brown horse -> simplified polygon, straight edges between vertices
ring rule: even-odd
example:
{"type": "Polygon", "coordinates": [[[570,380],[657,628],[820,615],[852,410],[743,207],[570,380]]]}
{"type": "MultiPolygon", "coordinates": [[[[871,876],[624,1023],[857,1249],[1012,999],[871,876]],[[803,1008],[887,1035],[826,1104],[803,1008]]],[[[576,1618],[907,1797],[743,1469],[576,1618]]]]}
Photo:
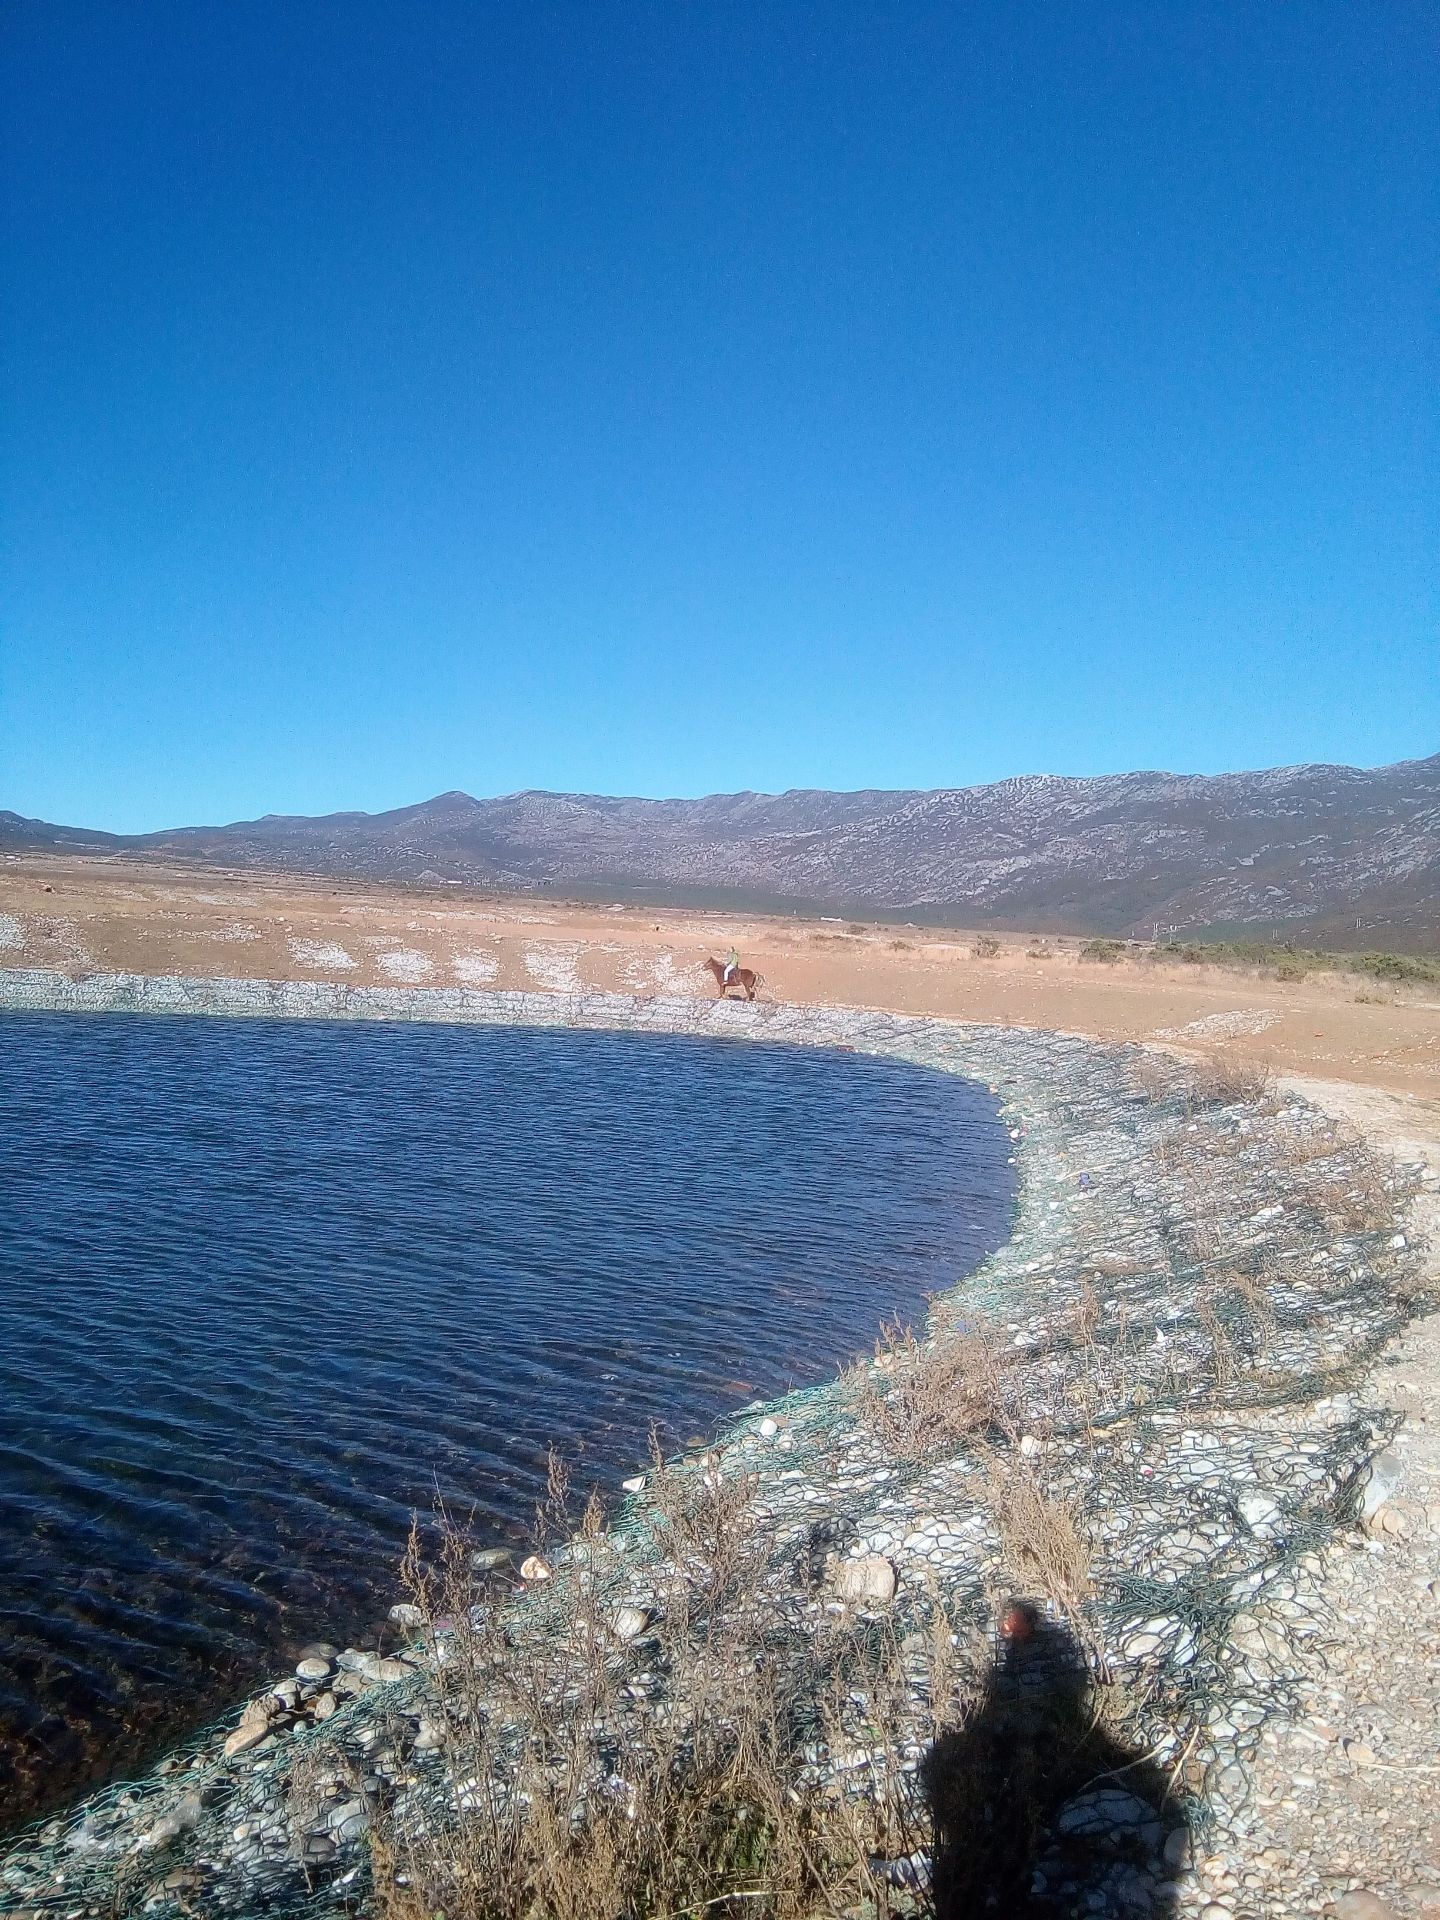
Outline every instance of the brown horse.
{"type": "MultiPolygon", "coordinates": [[[[763,984],[763,976],[755,970],[745,967],[738,967],[728,985],[741,987],[748,1001],[755,1001],[758,988],[763,984]]],[[[715,978],[720,997],[728,997],[729,990],[725,980],[725,965],[714,957],[706,959],[705,965],[715,978]]]]}

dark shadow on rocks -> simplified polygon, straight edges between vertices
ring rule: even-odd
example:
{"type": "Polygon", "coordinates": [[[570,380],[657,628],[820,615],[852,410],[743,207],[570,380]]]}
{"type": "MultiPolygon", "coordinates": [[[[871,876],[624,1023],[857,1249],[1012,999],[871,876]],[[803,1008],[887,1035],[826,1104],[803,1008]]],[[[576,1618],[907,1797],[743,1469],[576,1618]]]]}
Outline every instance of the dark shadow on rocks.
{"type": "Polygon", "coordinates": [[[938,1739],[926,1759],[923,1776],[933,1822],[933,1892],[936,1920],[1001,1915],[1004,1920],[1094,1914],[1134,1920],[1176,1913],[1177,1897],[1172,1874],[1188,1856],[1189,1837],[1183,1813],[1167,1796],[1168,1778],[1157,1766],[1098,1726],[1087,1663],[1069,1630],[1044,1619],[1037,1608],[1022,1602],[1009,1607],[1001,1629],[1000,1650],[982,1698],[960,1727],[938,1739]]]}

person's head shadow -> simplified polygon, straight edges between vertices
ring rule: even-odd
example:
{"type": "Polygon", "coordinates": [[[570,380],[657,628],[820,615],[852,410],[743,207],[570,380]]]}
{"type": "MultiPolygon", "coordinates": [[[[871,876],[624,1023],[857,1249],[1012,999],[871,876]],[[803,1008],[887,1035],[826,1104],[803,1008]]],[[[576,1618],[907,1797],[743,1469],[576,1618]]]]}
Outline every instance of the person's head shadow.
{"type": "Polygon", "coordinates": [[[1173,1916],[1178,1903],[1171,1873],[1184,1859],[1189,1839],[1183,1812],[1169,1796],[1167,1776],[1144,1755],[1126,1747],[1098,1723],[1086,1661],[1072,1634],[1026,1601],[1010,1604],[1001,1622],[999,1649],[982,1696],[958,1727],[934,1742],[921,1773],[933,1822],[932,1879],[935,1920],[1049,1919],[1095,1911],[1094,1896],[1103,1895],[1103,1910],[1116,1916],[1173,1916]]]}

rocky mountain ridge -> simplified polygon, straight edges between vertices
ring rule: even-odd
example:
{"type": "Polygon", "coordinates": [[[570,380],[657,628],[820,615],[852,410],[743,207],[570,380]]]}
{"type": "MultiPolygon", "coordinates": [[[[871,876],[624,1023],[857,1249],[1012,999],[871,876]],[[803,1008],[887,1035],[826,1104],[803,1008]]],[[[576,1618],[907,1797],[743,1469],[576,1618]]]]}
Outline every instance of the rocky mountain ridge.
{"type": "Polygon", "coordinates": [[[0,813],[0,850],[86,851],[335,876],[644,899],[880,914],[929,921],[1134,935],[1225,931],[1356,946],[1433,944],[1440,921],[1440,755],[1375,770],[1316,765],[1214,776],[1139,772],[1090,778],[1027,776],[971,788],[904,791],[745,793],[659,800],[528,791],[485,800],[455,791],[389,813],[288,816],[135,836],[94,833],[0,813]]]}

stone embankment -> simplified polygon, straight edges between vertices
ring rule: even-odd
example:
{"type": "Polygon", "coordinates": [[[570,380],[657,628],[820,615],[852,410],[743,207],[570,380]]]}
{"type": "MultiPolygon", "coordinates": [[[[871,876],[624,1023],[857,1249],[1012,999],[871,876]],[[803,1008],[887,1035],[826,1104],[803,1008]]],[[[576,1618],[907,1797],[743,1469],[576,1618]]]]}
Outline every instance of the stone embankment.
{"type": "MultiPolygon", "coordinates": [[[[786,1699],[798,1786],[830,1804],[880,1808],[867,1869],[897,1912],[947,1870],[915,1818],[937,1737],[1003,1696],[1031,1639],[1082,1673],[1113,1759],[1066,1791],[1036,1849],[1031,1893],[1049,1912],[1248,1919],[1338,1910],[1363,1920],[1381,1850],[1312,1800],[1318,1751],[1365,1775],[1421,1776],[1394,1731],[1323,1722],[1327,1667],[1396,1541],[1416,1548],[1440,1534],[1440,1511],[1417,1499],[1398,1407],[1376,1385],[1376,1362],[1424,1301],[1412,1209],[1434,1174],[1384,1162],[1294,1093],[1071,1037],[858,1012],[647,1000],[9,974],[2,987],[9,1006],[590,1025],[870,1051],[983,1080],[998,1094],[1022,1178],[1014,1236],[958,1293],[936,1303],[924,1341],[896,1337],[833,1385],[744,1411],[702,1451],[637,1473],[612,1524],[559,1537],[518,1570],[482,1552],[462,1611],[425,1584],[395,1609],[393,1642],[373,1649],[305,1648],[294,1673],[153,1772],[19,1838],[0,1860],[0,1911],[41,1915],[335,1913],[364,1899],[372,1839],[413,1860],[523,1776],[518,1712],[505,1669],[525,1663],[558,1716],[587,1701],[604,1778],[577,1793],[626,1792],[626,1759],[658,1721],[681,1722],[707,1648],[752,1649],[786,1699]],[[991,1626],[1015,1594],[1033,1604],[998,1650],[991,1626]],[[1303,1807],[1313,1837],[1300,1849],[1285,1821],[1303,1807]]],[[[1433,1585],[1413,1585],[1410,1653],[1418,1667],[1440,1619],[1433,1585]]],[[[1388,1857],[1398,1911],[1422,1912],[1425,1860],[1388,1857]]]]}

